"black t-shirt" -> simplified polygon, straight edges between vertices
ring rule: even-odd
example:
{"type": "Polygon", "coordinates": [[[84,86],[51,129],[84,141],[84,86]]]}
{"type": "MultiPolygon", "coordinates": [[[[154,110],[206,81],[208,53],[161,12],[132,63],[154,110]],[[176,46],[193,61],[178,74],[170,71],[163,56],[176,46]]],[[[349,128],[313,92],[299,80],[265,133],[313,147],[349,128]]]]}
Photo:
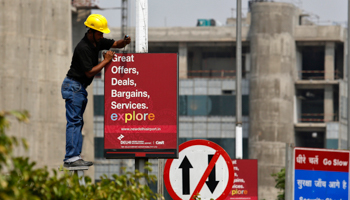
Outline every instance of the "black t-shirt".
{"type": "Polygon", "coordinates": [[[86,34],[85,33],[85,37],[79,42],[74,51],[70,68],[67,74],[67,76],[78,81],[86,86],[91,84],[93,77],[92,78],[88,78],[85,74],[85,72],[89,71],[95,66],[98,64],[98,54],[100,50],[106,50],[110,49],[115,41],[112,39],[108,39],[104,38],[99,41],[101,42],[98,42],[96,47],[89,41],[86,34]]]}

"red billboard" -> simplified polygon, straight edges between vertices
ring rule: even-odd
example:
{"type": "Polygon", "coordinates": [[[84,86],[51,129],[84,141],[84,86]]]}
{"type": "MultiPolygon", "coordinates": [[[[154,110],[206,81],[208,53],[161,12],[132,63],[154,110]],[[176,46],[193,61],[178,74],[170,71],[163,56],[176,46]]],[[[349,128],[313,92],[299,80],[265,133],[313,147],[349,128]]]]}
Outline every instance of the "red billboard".
{"type": "Polygon", "coordinates": [[[178,77],[177,54],[173,53],[131,53],[116,54],[108,66],[105,67],[104,90],[105,97],[104,130],[104,154],[106,158],[128,158],[141,157],[164,158],[177,158],[178,154],[178,103],[177,99],[178,91],[178,77]]]}
{"type": "Polygon", "coordinates": [[[255,159],[233,159],[232,162],[234,169],[234,182],[231,191],[225,200],[258,200],[258,161],[255,159]]]}

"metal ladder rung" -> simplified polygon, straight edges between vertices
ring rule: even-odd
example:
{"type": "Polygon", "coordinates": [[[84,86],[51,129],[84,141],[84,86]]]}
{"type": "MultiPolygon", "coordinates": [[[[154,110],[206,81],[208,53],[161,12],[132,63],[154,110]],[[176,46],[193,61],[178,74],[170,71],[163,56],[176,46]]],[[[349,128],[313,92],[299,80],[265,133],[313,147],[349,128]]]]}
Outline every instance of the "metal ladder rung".
{"type": "Polygon", "coordinates": [[[65,169],[70,171],[71,174],[77,174],[77,175],[79,179],[79,183],[80,185],[84,185],[85,187],[84,171],[84,170],[88,170],[89,168],[89,166],[80,166],[78,167],[59,167],[59,170],[62,171],[65,169]]]}

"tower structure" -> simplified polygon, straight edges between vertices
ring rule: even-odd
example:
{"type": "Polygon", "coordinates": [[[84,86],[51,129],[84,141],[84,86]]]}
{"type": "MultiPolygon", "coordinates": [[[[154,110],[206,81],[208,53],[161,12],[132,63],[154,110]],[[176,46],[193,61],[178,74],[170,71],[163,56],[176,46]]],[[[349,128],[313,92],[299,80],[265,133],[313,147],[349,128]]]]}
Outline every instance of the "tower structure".
{"type": "Polygon", "coordinates": [[[250,103],[249,158],[254,159],[258,159],[259,181],[259,192],[264,198],[269,199],[269,194],[276,193],[275,188],[271,187],[274,183],[274,179],[269,175],[279,170],[285,166],[285,143],[294,143],[294,120],[293,116],[294,98],[295,92],[294,85],[296,78],[296,64],[294,31],[296,15],[296,8],[292,4],[272,2],[264,2],[251,4],[251,33],[250,38],[251,58],[250,103]]]}
{"type": "Polygon", "coordinates": [[[48,168],[56,168],[63,163],[65,151],[65,109],[60,90],[62,82],[69,67],[71,56],[71,1],[24,1],[16,0],[10,1],[2,0],[0,10],[1,19],[0,26],[0,110],[28,110],[30,115],[30,120],[29,124],[18,123],[13,121],[10,128],[7,133],[27,140],[29,145],[29,151],[27,152],[20,148],[16,148],[15,154],[19,156],[29,156],[32,161],[36,161],[38,167],[48,166],[48,168]]]}

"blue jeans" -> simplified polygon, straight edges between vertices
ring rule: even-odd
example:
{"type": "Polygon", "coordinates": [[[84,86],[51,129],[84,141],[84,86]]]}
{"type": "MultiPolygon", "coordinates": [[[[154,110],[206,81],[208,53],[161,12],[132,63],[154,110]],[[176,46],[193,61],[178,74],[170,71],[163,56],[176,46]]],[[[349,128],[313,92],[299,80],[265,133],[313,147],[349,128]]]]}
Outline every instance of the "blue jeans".
{"type": "Polygon", "coordinates": [[[83,141],[82,132],[83,124],[84,126],[83,116],[87,103],[87,92],[81,83],[70,78],[66,77],[62,84],[61,90],[62,98],[65,99],[66,117],[67,121],[66,130],[66,152],[64,161],[75,156],[79,156],[81,154],[83,141]]]}

